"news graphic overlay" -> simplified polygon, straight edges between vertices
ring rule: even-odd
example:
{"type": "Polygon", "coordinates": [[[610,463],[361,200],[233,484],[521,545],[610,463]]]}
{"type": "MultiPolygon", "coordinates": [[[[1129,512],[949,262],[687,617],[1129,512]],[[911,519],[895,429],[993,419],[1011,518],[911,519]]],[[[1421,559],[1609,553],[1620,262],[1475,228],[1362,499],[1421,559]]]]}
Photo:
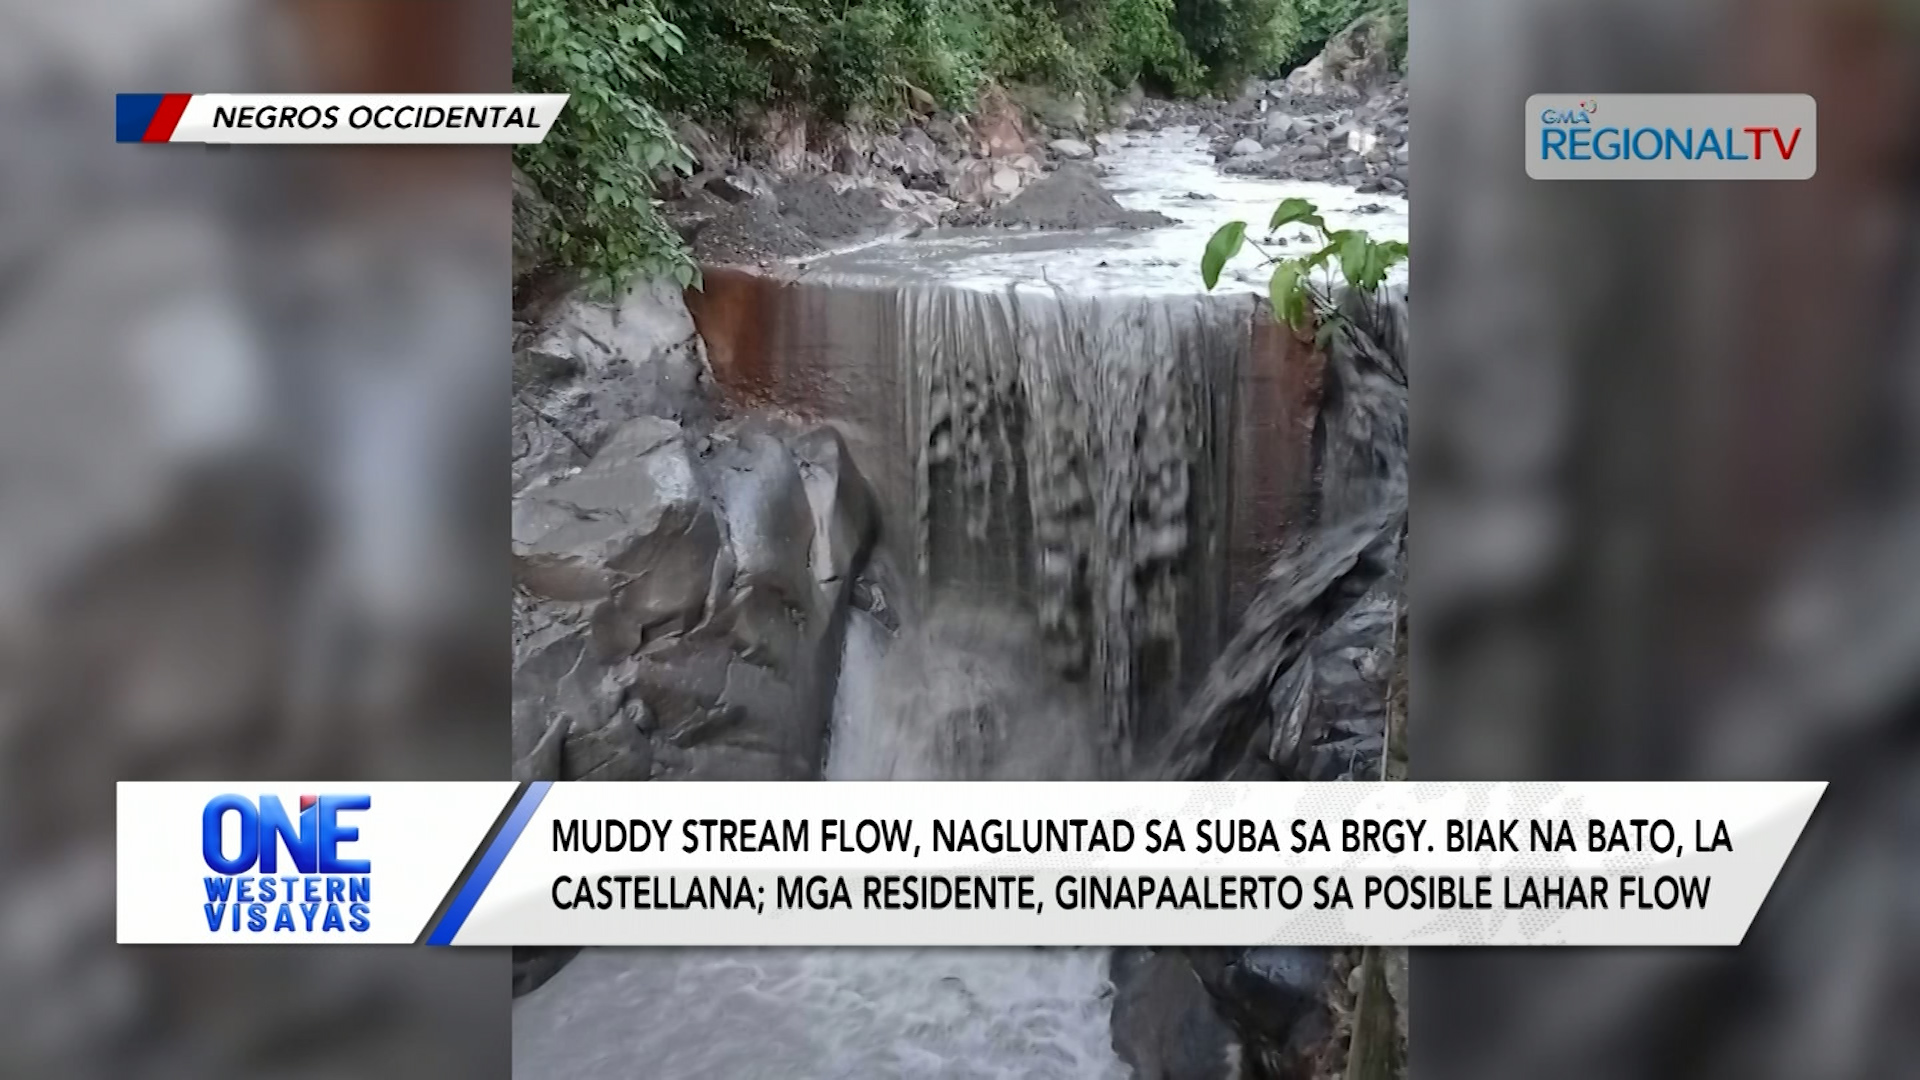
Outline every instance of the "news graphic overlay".
{"type": "Polygon", "coordinates": [[[408,94],[404,95],[127,93],[115,95],[115,141],[126,143],[265,144],[535,144],[544,140],[570,97],[565,94],[408,94]]]}
{"type": "Polygon", "coordinates": [[[1809,95],[1753,95],[1537,94],[1526,99],[1526,173],[1539,180],[1808,180],[1817,172],[1817,103],[1809,95]]]}
{"type": "Polygon", "coordinates": [[[419,943],[437,945],[822,946],[1739,945],[1826,788],[1824,783],[1427,784],[1423,783],[497,783],[336,785],[125,783],[118,786],[118,940],[122,943],[419,943]]]}
{"type": "Polygon", "coordinates": [[[507,780],[499,783],[342,784],[118,784],[117,811],[117,940],[123,943],[272,943],[413,944],[519,789],[507,780]]]}

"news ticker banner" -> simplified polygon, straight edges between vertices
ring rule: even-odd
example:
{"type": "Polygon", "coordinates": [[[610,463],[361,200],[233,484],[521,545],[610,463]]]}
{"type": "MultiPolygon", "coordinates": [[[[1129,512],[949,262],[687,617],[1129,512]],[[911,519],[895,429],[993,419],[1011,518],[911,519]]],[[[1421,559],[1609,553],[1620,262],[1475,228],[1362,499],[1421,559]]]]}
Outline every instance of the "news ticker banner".
{"type": "Polygon", "coordinates": [[[331,784],[123,783],[118,786],[117,940],[123,944],[344,944],[717,946],[1474,945],[1738,945],[1824,792],[1825,783],[548,783],[480,782],[331,784]]]}
{"type": "Polygon", "coordinates": [[[1817,102],[1806,94],[1535,94],[1525,101],[1526,167],[1530,178],[1547,180],[1808,180],[1817,173],[1817,102]]]}
{"type": "Polygon", "coordinates": [[[531,144],[543,141],[570,97],[566,94],[248,94],[125,93],[116,95],[116,138],[117,142],[227,144],[531,144]]]}

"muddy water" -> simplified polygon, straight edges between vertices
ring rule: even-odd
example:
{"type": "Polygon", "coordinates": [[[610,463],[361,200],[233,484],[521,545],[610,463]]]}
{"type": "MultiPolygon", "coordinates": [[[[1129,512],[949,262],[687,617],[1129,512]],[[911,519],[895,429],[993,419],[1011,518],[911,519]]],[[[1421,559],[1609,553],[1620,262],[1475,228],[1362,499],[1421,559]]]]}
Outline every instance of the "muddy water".
{"type": "MultiPolygon", "coordinates": [[[[1180,223],[1158,231],[1025,234],[954,230],[855,251],[776,275],[713,272],[693,305],[720,381],[734,401],[836,422],[880,497],[898,631],[859,611],[849,625],[826,776],[832,779],[1023,777],[1069,779],[1123,775],[1133,748],[1154,740],[1200,681],[1278,547],[1302,528],[1314,502],[1311,436],[1321,390],[1318,363],[1261,315],[1253,264],[1229,276],[1224,296],[1204,297],[1196,266],[1207,235],[1228,219],[1263,221],[1278,198],[1304,194],[1326,210],[1332,225],[1405,238],[1405,202],[1331,187],[1220,178],[1195,131],[1142,135],[1103,160],[1110,189],[1131,208],[1160,210],[1180,223]]],[[[543,1080],[888,1077],[1119,1080],[1128,1072],[1112,1051],[1106,950],[768,950],[590,950],[515,1008],[515,1074],[543,1080]]]]}
{"type": "MultiPolygon", "coordinates": [[[[1408,240],[1408,203],[1402,196],[1360,193],[1342,186],[1233,177],[1220,174],[1196,128],[1122,135],[1123,144],[1098,159],[1104,186],[1128,209],[1161,212],[1177,223],[1163,229],[1012,233],[992,228],[931,230],[907,243],[884,244],[815,261],[804,270],[805,276],[874,277],[893,282],[933,280],[947,286],[1061,288],[1078,295],[1193,295],[1203,291],[1198,264],[1207,239],[1222,225],[1237,220],[1251,223],[1259,240],[1276,204],[1285,197],[1305,197],[1320,207],[1330,229],[1364,229],[1377,239],[1408,240]]],[[[1224,291],[1265,292],[1269,277],[1251,252],[1228,267],[1221,286],[1224,291]]],[[[1284,229],[1268,250],[1281,257],[1309,251],[1303,228],[1284,229]]]]}

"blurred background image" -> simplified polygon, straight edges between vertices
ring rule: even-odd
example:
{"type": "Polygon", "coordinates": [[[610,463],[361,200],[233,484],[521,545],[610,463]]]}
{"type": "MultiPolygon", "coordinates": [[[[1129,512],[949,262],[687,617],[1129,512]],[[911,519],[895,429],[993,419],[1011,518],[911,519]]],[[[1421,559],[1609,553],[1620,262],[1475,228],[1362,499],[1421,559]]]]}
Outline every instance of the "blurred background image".
{"type": "Polygon", "coordinates": [[[508,762],[505,572],[499,556],[507,479],[508,150],[119,147],[109,134],[113,93],[131,91],[504,91],[510,82],[509,6],[450,2],[147,0],[139,3],[7,4],[0,11],[0,122],[10,145],[0,177],[0,708],[0,1075],[11,1077],[505,1077],[509,967],[505,955],[341,948],[118,948],[113,945],[114,780],[501,778],[508,762]]]}
{"type": "Polygon", "coordinates": [[[1912,713],[1920,612],[1910,567],[1917,547],[1913,444],[1916,337],[1915,8],[1893,1],[1423,3],[1413,13],[1414,100],[1421,127],[1413,382],[1412,755],[1415,779],[1826,779],[1833,786],[1740,950],[1422,951],[1413,958],[1414,1069],[1433,1077],[1870,1077],[1914,1075],[1915,956],[1920,953],[1920,752],[1912,713]],[[1522,172],[1521,104],[1537,92],[1795,92],[1818,99],[1821,142],[1818,177],[1807,183],[1534,183],[1522,172]]]}

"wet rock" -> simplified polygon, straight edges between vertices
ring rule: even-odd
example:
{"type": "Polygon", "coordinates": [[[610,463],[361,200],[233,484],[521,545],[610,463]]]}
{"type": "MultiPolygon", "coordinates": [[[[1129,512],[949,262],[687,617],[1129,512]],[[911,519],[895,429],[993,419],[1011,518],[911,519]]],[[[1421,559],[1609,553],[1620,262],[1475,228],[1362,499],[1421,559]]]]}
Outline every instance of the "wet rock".
{"type": "Polygon", "coordinates": [[[1115,949],[1111,962],[1111,980],[1115,988],[1111,1019],[1114,1050],[1140,1077],[1161,1080],[1237,1080],[1242,1075],[1236,1064],[1241,1053],[1236,1034],[1222,1018],[1216,1005],[1185,956],[1177,950],[1115,949]]]}
{"type": "Polygon", "coordinates": [[[811,571],[815,584],[822,592],[822,610],[832,610],[844,604],[857,570],[863,565],[876,540],[879,527],[878,509],[872,491],[855,466],[843,437],[833,427],[821,426],[806,432],[793,442],[812,517],[811,571]]]}
{"type": "Polygon", "coordinates": [[[1202,984],[1241,1044],[1247,1074],[1280,1077],[1312,1076],[1311,1064],[1334,1031],[1329,1003],[1338,991],[1339,974],[1331,950],[1293,947],[1267,947],[1239,950],[1217,949],[1190,949],[1187,954],[1202,984]]]}
{"type": "Polygon", "coordinates": [[[516,492],[585,461],[604,445],[619,424],[647,415],[672,420],[694,431],[703,430],[711,421],[705,354],[679,288],[670,282],[642,282],[612,303],[569,296],[556,305],[514,354],[513,482],[516,492]]]}
{"type": "MultiPolygon", "coordinates": [[[[562,754],[565,740],[572,729],[570,719],[563,713],[550,716],[548,729],[525,754],[516,758],[512,770],[512,777],[517,781],[556,781],[562,779],[562,754]]],[[[534,723],[546,714],[540,713],[530,719],[534,723]]]]}
{"type": "Polygon", "coordinates": [[[1095,154],[1094,148],[1086,143],[1075,139],[1057,139],[1050,143],[1049,147],[1054,153],[1067,160],[1085,160],[1093,158],[1095,154]]]}
{"type": "Polygon", "coordinates": [[[1250,139],[1242,139],[1234,143],[1230,150],[1231,156],[1243,158],[1252,156],[1260,153],[1265,149],[1260,142],[1250,139]]]}
{"type": "Polygon", "coordinates": [[[792,607],[801,618],[813,614],[813,592],[809,561],[813,543],[813,514],[799,466],[789,449],[770,431],[753,422],[717,432],[705,466],[725,516],[733,570],[728,607],[759,603],[784,611],[792,607]]]}
{"type": "Polygon", "coordinates": [[[628,698],[628,678],[601,663],[588,634],[577,626],[559,620],[518,643],[512,677],[512,734],[516,779],[645,779],[651,768],[652,752],[638,723],[644,716],[644,704],[628,698]]]}
{"type": "Polygon", "coordinates": [[[629,422],[574,476],[525,492],[514,508],[513,539],[516,585],[537,597],[565,603],[597,603],[596,625],[616,640],[637,642],[664,625],[688,625],[699,613],[720,541],[719,526],[678,424],[647,416],[629,422]]]}
{"type": "Polygon", "coordinates": [[[532,407],[517,399],[512,406],[512,434],[513,442],[511,476],[513,490],[518,491],[537,479],[584,464],[587,456],[566,434],[532,407]]]}
{"type": "Polygon", "coordinates": [[[580,952],[579,947],[514,947],[512,951],[512,996],[518,998],[530,993],[546,983],[580,952]]]}

